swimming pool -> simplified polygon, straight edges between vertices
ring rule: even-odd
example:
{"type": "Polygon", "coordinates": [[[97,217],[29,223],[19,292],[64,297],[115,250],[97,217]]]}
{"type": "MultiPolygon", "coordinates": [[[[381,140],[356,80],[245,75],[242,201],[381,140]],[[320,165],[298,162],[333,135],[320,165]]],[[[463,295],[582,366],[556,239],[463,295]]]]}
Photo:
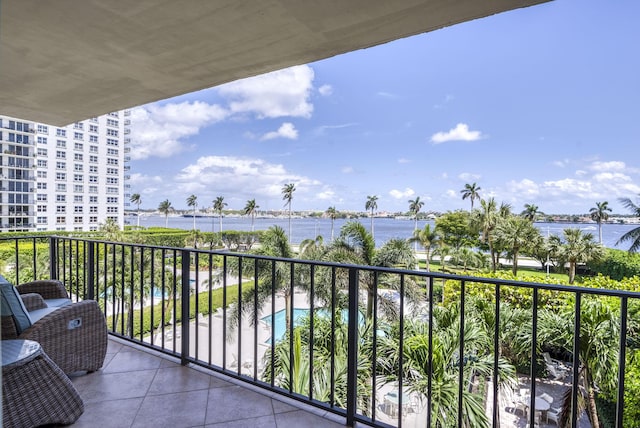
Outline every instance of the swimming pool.
{"type": "MultiPolygon", "coordinates": [[[[274,314],[275,325],[272,329],[272,334],[276,341],[280,341],[284,338],[286,331],[286,318],[285,314],[286,310],[282,309],[274,314]]],[[[294,328],[299,326],[302,318],[309,315],[310,310],[302,308],[294,308],[293,323],[294,328]]],[[[326,317],[330,317],[330,311],[323,309],[318,309],[316,313],[318,315],[326,315],[326,317]]],[[[271,314],[260,319],[270,326],[271,326],[272,318],[271,314]]],[[[342,312],[344,321],[348,320],[348,310],[344,309],[342,312]]],[[[359,313],[359,321],[362,325],[364,321],[364,317],[362,313],[359,313]]],[[[271,344],[271,338],[264,343],[271,344]]]]}

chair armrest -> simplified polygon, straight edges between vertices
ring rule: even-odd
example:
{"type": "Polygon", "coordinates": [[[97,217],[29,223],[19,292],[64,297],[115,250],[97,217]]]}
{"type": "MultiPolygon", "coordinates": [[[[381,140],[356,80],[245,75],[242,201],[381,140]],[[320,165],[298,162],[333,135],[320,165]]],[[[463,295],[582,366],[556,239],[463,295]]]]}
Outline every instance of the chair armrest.
{"type": "Polygon", "coordinates": [[[0,317],[1,321],[1,334],[2,340],[13,339],[17,339],[18,335],[15,323],[13,316],[9,315],[3,316],[0,317]]]}
{"type": "Polygon", "coordinates": [[[25,294],[21,294],[20,297],[22,300],[26,309],[30,312],[38,309],[42,309],[48,307],[41,295],[37,293],[27,293],[25,294]]]}
{"type": "Polygon", "coordinates": [[[39,342],[46,354],[67,374],[80,370],[95,371],[102,367],[106,353],[107,343],[107,330],[105,317],[96,301],[92,300],[85,300],[68,306],[64,306],[46,315],[36,322],[29,328],[23,331],[19,338],[33,340],[39,342]]]}
{"type": "Polygon", "coordinates": [[[36,293],[41,295],[45,299],[69,298],[68,294],[62,282],[58,280],[39,280],[35,281],[29,282],[15,286],[20,294],[31,293],[36,293]]]}

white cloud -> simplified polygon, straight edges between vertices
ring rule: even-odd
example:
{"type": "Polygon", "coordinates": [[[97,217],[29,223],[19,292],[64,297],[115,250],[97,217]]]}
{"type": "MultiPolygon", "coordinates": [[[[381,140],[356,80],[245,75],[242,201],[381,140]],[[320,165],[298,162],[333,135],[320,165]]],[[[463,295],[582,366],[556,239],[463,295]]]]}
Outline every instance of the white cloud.
{"type": "Polygon", "coordinates": [[[328,96],[332,95],[333,91],[333,89],[331,85],[326,84],[324,85],[323,85],[318,88],[318,92],[323,96],[328,96]]]}
{"type": "Polygon", "coordinates": [[[591,164],[589,168],[593,171],[624,171],[626,166],[624,162],[620,161],[612,161],[606,162],[596,161],[591,164]]]}
{"type": "Polygon", "coordinates": [[[286,116],[311,118],[313,106],[309,101],[311,91],[313,86],[314,72],[312,68],[307,65],[301,65],[225,84],[217,88],[218,93],[230,101],[229,109],[234,113],[241,113],[254,114],[259,118],[274,118],[286,116]]]}
{"type": "Polygon", "coordinates": [[[325,190],[316,194],[316,199],[323,200],[323,201],[336,199],[335,198],[335,192],[332,190],[325,190]]]}
{"type": "Polygon", "coordinates": [[[451,141],[475,141],[485,137],[478,131],[470,131],[468,125],[463,123],[459,123],[455,128],[451,129],[447,132],[440,132],[433,134],[430,140],[433,144],[438,144],[451,141]]]}
{"type": "Polygon", "coordinates": [[[411,161],[411,159],[403,158],[399,158],[398,161],[398,163],[403,164],[410,163],[411,161]]]}
{"type": "Polygon", "coordinates": [[[354,168],[351,166],[346,166],[341,169],[342,173],[346,174],[350,174],[354,172],[354,168]]]}
{"type": "Polygon", "coordinates": [[[447,190],[445,194],[448,198],[457,199],[460,197],[459,193],[453,190],[449,189],[450,190],[447,190]]]}
{"type": "Polygon", "coordinates": [[[413,196],[415,192],[412,188],[407,188],[403,191],[402,191],[394,189],[389,192],[389,195],[394,198],[397,199],[405,198],[413,196]]]}
{"type": "Polygon", "coordinates": [[[552,165],[563,168],[568,165],[569,161],[565,159],[566,160],[557,160],[552,162],[552,165]]]}
{"type": "Polygon", "coordinates": [[[186,149],[181,139],[198,134],[203,127],[221,121],[228,117],[229,112],[218,105],[211,105],[207,103],[198,101],[191,103],[186,101],[181,103],[172,103],[164,105],[153,104],[133,109],[131,116],[132,124],[131,131],[131,158],[135,160],[145,159],[151,156],[164,157],[170,157],[186,149]]]}
{"type": "Polygon", "coordinates": [[[462,173],[458,175],[458,178],[463,181],[470,181],[479,180],[482,176],[478,174],[468,173],[462,173]]]}
{"type": "Polygon", "coordinates": [[[268,140],[278,138],[297,139],[298,135],[298,132],[293,124],[289,122],[284,122],[277,131],[268,132],[261,137],[261,140],[268,140]]]}
{"type": "Polygon", "coordinates": [[[261,159],[226,156],[202,156],[196,162],[185,167],[174,178],[172,187],[179,187],[182,193],[194,193],[199,197],[206,198],[207,203],[218,195],[226,196],[244,200],[251,198],[256,198],[256,202],[266,208],[265,204],[269,201],[281,199],[281,190],[284,183],[295,183],[297,197],[321,185],[319,181],[287,171],[283,165],[269,163],[261,159]]]}
{"type": "Polygon", "coordinates": [[[529,179],[523,179],[519,181],[513,180],[507,183],[507,187],[510,192],[526,200],[536,197],[540,194],[540,188],[538,184],[533,181],[529,179]]]}
{"type": "Polygon", "coordinates": [[[588,172],[584,170],[576,170],[575,175],[579,177],[580,177],[584,176],[588,174],[588,172]]]}

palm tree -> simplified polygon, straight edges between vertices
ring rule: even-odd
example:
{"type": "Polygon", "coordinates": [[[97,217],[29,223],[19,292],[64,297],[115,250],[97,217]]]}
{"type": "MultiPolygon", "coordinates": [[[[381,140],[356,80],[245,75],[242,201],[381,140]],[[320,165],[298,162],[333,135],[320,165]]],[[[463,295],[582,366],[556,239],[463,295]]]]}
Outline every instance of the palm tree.
{"type": "Polygon", "coordinates": [[[139,229],[140,225],[140,220],[139,211],[141,202],[141,195],[137,193],[133,193],[130,198],[130,202],[136,204],[137,206],[137,226],[139,229]]]}
{"type": "Polygon", "coordinates": [[[532,222],[534,221],[538,214],[544,214],[539,210],[537,205],[533,204],[525,204],[524,206],[524,210],[522,211],[520,215],[532,222]]]}
{"type": "Polygon", "coordinates": [[[248,200],[246,204],[244,209],[244,213],[245,215],[249,215],[251,218],[251,230],[254,231],[254,221],[256,213],[256,212],[259,207],[256,203],[255,199],[250,199],[252,200],[248,200]]]}
{"type": "MultiPolygon", "coordinates": [[[[631,252],[638,252],[640,249],[640,226],[627,232],[623,235],[620,238],[615,245],[628,241],[632,241],[632,245],[630,247],[628,251],[631,252]]],[[[632,202],[630,198],[619,198],[619,202],[627,209],[630,210],[633,216],[640,217],[640,207],[632,202]]]]}
{"type": "Polygon", "coordinates": [[[219,232],[222,233],[222,212],[225,206],[228,204],[224,202],[224,198],[223,196],[219,196],[214,200],[213,205],[214,211],[218,214],[220,226],[220,228],[219,232]]]}
{"type": "Polygon", "coordinates": [[[294,183],[288,183],[283,186],[282,190],[283,198],[286,202],[285,206],[288,206],[288,214],[289,236],[289,242],[291,242],[291,232],[292,234],[291,225],[291,203],[293,198],[293,194],[296,189],[294,183]]]}
{"type": "Polygon", "coordinates": [[[432,230],[430,224],[426,224],[423,229],[419,230],[414,230],[412,238],[410,238],[409,242],[416,242],[420,245],[425,249],[426,261],[426,271],[430,271],[430,262],[431,252],[432,248],[437,247],[440,241],[440,237],[435,226],[432,230]]]}
{"type": "Polygon", "coordinates": [[[518,256],[521,250],[525,249],[530,243],[535,241],[536,237],[540,235],[539,230],[529,221],[522,217],[516,216],[512,216],[498,223],[495,230],[495,237],[498,242],[510,251],[513,260],[512,268],[513,276],[517,275],[518,265],[518,256]]]}
{"type": "Polygon", "coordinates": [[[189,207],[193,207],[193,229],[195,230],[196,229],[196,225],[195,218],[197,205],[197,196],[193,194],[187,198],[187,204],[189,207]]]}
{"type": "Polygon", "coordinates": [[[491,258],[492,271],[495,272],[497,267],[497,263],[496,252],[494,246],[494,241],[493,232],[498,222],[499,217],[498,214],[497,205],[495,199],[492,197],[487,200],[481,199],[480,201],[481,205],[481,209],[476,218],[482,233],[482,241],[488,245],[491,258]]]}
{"type": "Polygon", "coordinates": [[[99,226],[99,231],[104,234],[104,238],[108,241],[115,242],[121,241],[122,235],[120,228],[118,224],[115,220],[111,218],[107,218],[105,222],[99,226]]]}
{"type": "Polygon", "coordinates": [[[599,234],[599,243],[602,244],[602,222],[608,220],[609,216],[607,212],[613,211],[608,206],[608,201],[603,202],[596,202],[596,207],[593,207],[590,209],[591,219],[597,222],[598,226],[599,234]]]}
{"type": "Polygon", "coordinates": [[[575,277],[577,265],[581,263],[598,260],[604,255],[603,247],[599,244],[595,242],[591,233],[583,233],[582,229],[566,228],[563,232],[564,241],[561,241],[559,237],[554,235],[549,237],[551,252],[552,256],[557,259],[560,266],[569,263],[569,283],[573,284],[575,277]]]}
{"type": "Polygon", "coordinates": [[[326,214],[330,217],[331,221],[331,240],[333,243],[334,237],[334,222],[336,218],[338,213],[335,207],[336,206],[331,206],[326,210],[326,214]]]}
{"type": "Polygon", "coordinates": [[[465,184],[465,188],[460,191],[463,200],[469,198],[471,202],[471,211],[473,211],[474,201],[481,198],[479,192],[481,189],[481,187],[477,186],[475,182],[472,184],[465,184]]]}
{"type": "Polygon", "coordinates": [[[171,203],[168,199],[166,199],[160,203],[157,210],[165,215],[165,227],[168,227],[168,216],[169,212],[173,210],[171,203]]]}
{"type": "MultiPolygon", "coordinates": [[[[586,407],[586,412],[592,427],[597,428],[601,426],[598,417],[596,394],[598,388],[611,391],[615,390],[618,366],[618,344],[617,339],[620,333],[619,315],[600,299],[584,298],[581,305],[580,324],[577,359],[574,363],[579,364],[579,382],[583,383],[579,390],[579,405],[586,407]]],[[[568,353],[572,352],[574,345],[574,324],[575,314],[573,305],[567,305],[565,309],[560,312],[544,309],[539,313],[538,340],[548,346],[563,349],[568,353]]],[[[571,414],[572,396],[570,388],[563,398],[558,426],[563,427],[571,427],[571,414]]],[[[582,412],[578,408],[577,415],[582,412]]]]}
{"type": "MultiPolygon", "coordinates": [[[[417,220],[418,214],[421,209],[424,205],[424,201],[420,201],[420,197],[419,196],[414,200],[409,200],[409,210],[410,214],[414,217],[414,232],[418,229],[417,226],[417,220]]],[[[418,251],[417,250],[417,242],[414,242],[414,252],[418,251]]]]}
{"type": "Polygon", "coordinates": [[[373,215],[374,217],[374,212],[377,208],[377,203],[378,197],[377,195],[373,195],[371,196],[367,196],[367,201],[365,205],[365,210],[370,211],[371,227],[371,233],[375,240],[374,227],[374,222],[373,215]]]}

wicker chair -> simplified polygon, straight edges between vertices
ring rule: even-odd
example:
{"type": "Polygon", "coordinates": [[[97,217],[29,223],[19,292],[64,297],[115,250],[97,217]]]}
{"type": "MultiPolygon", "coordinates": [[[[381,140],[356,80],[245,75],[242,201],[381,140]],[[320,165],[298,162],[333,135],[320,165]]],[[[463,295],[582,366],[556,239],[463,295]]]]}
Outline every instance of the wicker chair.
{"type": "Polygon", "coordinates": [[[108,342],[105,318],[96,301],[87,300],[72,304],[64,287],[60,281],[35,281],[15,287],[0,275],[2,333],[2,339],[25,339],[39,342],[46,354],[67,374],[79,371],[93,372],[101,368],[104,362],[108,342]]]}

